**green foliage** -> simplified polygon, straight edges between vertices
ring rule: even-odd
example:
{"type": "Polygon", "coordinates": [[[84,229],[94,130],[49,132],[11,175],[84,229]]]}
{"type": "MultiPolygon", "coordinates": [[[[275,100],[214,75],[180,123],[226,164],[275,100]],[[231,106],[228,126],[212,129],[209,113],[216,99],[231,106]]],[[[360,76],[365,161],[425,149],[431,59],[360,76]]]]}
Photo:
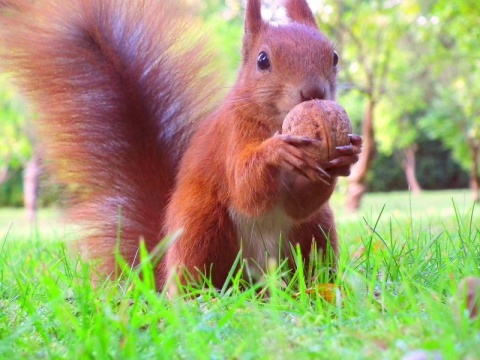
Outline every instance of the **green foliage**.
{"type": "Polygon", "coordinates": [[[32,149],[29,133],[28,132],[27,113],[25,109],[25,105],[8,80],[8,76],[0,74],[0,206],[23,206],[22,171],[24,165],[31,155],[32,149]]]}
{"type": "Polygon", "coordinates": [[[111,358],[134,359],[143,358],[246,359],[250,358],[281,359],[297,358],[342,359],[398,359],[416,349],[440,354],[445,359],[476,358],[480,344],[480,321],[469,319],[464,303],[457,293],[458,282],[466,276],[480,276],[478,265],[480,259],[478,209],[472,209],[471,205],[455,202],[454,206],[449,198],[461,196],[455,193],[433,193],[427,209],[424,200],[417,205],[404,193],[367,198],[365,203],[380,206],[369,211],[367,207],[355,218],[340,218],[340,235],[343,240],[336,283],[343,293],[343,298],[329,302],[317,292],[309,293],[309,287],[322,284],[298,274],[285,284],[282,280],[281,267],[273,266],[260,283],[242,290],[236,280],[233,287],[220,292],[209,287],[208,282],[202,287],[190,287],[188,295],[170,299],[163,293],[156,293],[151,281],[152,267],[145,255],[139,269],[127,270],[125,282],[108,281],[92,287],[90,265],[68,255],[64,243],[53,237],[47,238],[40,235],[18,238],[15,225],[6,236],[0,254],[0,358],[111,358]],[[401,218],[394,212],[401,208],[401,218]]]}
{"type": "Polygon", "coordinates": [[[226,3],[222,0],[210,0],[197,4],[200,16],[205,24],[205,28],[209,35],[209,45],[212,51],[215,55],[213,59],[215,70],[223,75],[225,85],[231,85],[235,82],[241,58],[241,42],[243,34],[243,10],[238,2],[234,2],[226,3]]]}
{"type": "MultiPolygon", "coordinates": [[[[23,178],[23,168],[11,169],[6,181],[0,185],[0,208],[5,207],[24,207],[23,178]]],[[[50,206],[59,202],[62,192],[61,186],[55,184],[48,178],[48,174],[42,174],[40,181],[41,184],[38,196],[38,206],[50,206]]]]}
{"type": "Polygon", "coordinates": [[[477,99],[480,95],[480,50],[478,46],[480,31],[477,25],[480,9],[476,3],[468,0],[461,0],[456,2],[438,1],[432,8],[430,16],[425,19],[423,34],[424,40],[429,50],[428,57],[431,63],[431,71],[436,80],[434,84],[435,97],[431,103],[431,110],[422,120],[421,126],[434,138],[441,140],[465,169],[472,168],[471,146],[480,146],[480,106],[477,99]]]}
{"type": "Polygon", "coordinates": [[[422,120],[421,124],[424,130],[433,138],[440,139],[452,153],[456,160],[462,165],[464,169],[469,169],[472,165],[470,141],[480,145],[480,113],[467,115],[468,109],[461,104],[468,99],[472,102],[476,102],[478,100],[469,97],[468,91],[462,81],[459,81],[458,86],[448,89],[444,88],[438,90],[439,97],[433,100],[432,105],[432,109],[422,120]]]}
{"type": "Polygon", "coordinates": [[[478,104],[480,76],[478,40],[480,36],[478,24],[480,8],[476,2],[467,0],[455,2],[444,1],[412,0],[396,2],[355,0],[323,1],[319,13],[321,27],[335,43],[343,65],[339,74],[340,81],[344,91],[339,98],[354,119],[361,119],[365,106],[366,98],[373,99],[376,105],[374,125],[379,152],[387,156],[418,145],[424,133],[431,138],[440,140],[466,171],[472,167],[471,147],[480,145],[480,108],[478,104]],[[355,96],[349,96],[347,92],[357,92],[355,96]],[[357,105],[353,106],[349,102],[353,98],[357,105]]]}
{"type": "Polygon", "coordinates": [[[0,207],[19,207],[23,206],[23,185],[22,172],[20,168],[15,170],[11,170],[7,180],[0,186],[0,207]]]}
{"type": "Polygon", "coordinates": [[[441,189],[468,188],[468,173],[461,168],[458,163],[453,160],[450,151],[444,147],[442,143],[437,141],[424,141],[417,154],[417,164],[418,178],[420,182],[425,189],[436,190],[441,189]]]}
{"type": "Polygon", "coordinates": [[[375,192],[382,192],[408,189],[408,185],[406,181],[405,175],[400,163],[395,157],[391,155],[389,156],[379,153],[374,160],[372,166],[371,170],[368,175],[367,181],[368,187],[368,191],[375,192]]]}
{"type": "MultiPolygon", "coordinates": [[[[433,190],[463,188],[468,188],[468,173],[459,166],[452,158],[450,151],[443,146],[441,142],[422,139],[419,142],[419,148],[416,155],[416,169],[417,179],[424,190],[433,190]]],[[[369,192],[380,192],[404,190],[408,189],[405,174],[402,168],[401,161],[398,152],[391,155],[387,155],[380,152],[375,159],[367,180],[369,192]]]]}
{"type": "Polygon", "coordinates": [[[13,169],[19,169],[22,165],[31,155],[31,147],[30,142],[26,133],[26,114],[24,105],[22,101],[11,85],[9,84],[7,76],[0,74],[0,169],[7,167],[13,169]]]}

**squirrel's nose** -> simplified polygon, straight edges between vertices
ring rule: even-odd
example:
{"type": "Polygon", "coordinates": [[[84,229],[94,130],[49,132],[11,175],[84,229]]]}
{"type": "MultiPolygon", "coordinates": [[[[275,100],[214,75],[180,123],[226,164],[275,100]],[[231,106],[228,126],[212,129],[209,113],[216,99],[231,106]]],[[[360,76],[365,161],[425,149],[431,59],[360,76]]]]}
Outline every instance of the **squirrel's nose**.
{"type": "Polygon", "coordinates": [[[318,99],[320,100],[325,99],[326,93],[325,89],[321,86],[317,84],[310,84],[305,86],[304,86],[300,93],[302,101],[307,101],[311,100],[318,99]]]}

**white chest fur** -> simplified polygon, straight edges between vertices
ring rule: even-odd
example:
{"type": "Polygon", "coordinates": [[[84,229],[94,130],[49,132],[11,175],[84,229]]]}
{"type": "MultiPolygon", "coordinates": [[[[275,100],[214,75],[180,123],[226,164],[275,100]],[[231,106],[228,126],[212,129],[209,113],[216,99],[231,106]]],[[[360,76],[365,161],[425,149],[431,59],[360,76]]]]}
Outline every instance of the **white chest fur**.
{"type": "Polygon", "coordinates": [[[292,221],[281,208],[277,208],[261,217],[255,218],[247,217],[234,211],[230,211],[230,215],[236,225],[238,238],[241,248],[243,257],[251,267],[259,267],[265,271],[268,259],[273,258],[278,260],[279,254],[284,252],[287,245],[285,241],[292,226],[292,221]]]}

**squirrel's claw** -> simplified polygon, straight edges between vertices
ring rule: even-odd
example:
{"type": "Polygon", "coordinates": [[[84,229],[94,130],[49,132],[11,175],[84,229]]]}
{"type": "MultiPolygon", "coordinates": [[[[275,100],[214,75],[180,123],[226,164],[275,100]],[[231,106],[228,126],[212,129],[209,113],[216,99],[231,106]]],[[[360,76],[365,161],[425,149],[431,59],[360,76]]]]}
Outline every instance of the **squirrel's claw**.
{"type": "Polygon", "coordinates": [[[350,170],[351,166],[357,162],[360,154],[363,141],[360,135],[353,134],[349,134],[350,144],[336,147],[337,152],[339,156],[329,161],[325,168],[331,176],[346,176],[350,175],[350,170]]]}

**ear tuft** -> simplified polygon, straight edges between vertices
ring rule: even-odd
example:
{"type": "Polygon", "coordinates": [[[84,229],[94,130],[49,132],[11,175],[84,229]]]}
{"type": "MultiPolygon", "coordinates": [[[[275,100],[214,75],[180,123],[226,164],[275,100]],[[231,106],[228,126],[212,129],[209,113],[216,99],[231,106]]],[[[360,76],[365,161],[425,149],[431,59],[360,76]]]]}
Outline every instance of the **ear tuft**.
{"type": "Polygon", "coordinates": [[[263,30],[266,25],[262,18],[261,13],[261,0],[248,0],[246,8],[244,27],[243,52],[243,60],[245,61],[249,58],[250,51],[254,44],[256,39],[260,34],[263,30]]]}
{"type": "Polygon", "coordinates": [[[244,28],[245,26],[245,33],[255,34],[259,33],[264,25],[261,14],[261,0],[248,0],[246,8],[245,23],[244,28]]]}
{"type": "Polygon", "coordinates": [[[306,0],[286,0],[284,5],[288,16],[291,20],[314,28],[319,29],[314,15],[309,6],[306,0]]]}

